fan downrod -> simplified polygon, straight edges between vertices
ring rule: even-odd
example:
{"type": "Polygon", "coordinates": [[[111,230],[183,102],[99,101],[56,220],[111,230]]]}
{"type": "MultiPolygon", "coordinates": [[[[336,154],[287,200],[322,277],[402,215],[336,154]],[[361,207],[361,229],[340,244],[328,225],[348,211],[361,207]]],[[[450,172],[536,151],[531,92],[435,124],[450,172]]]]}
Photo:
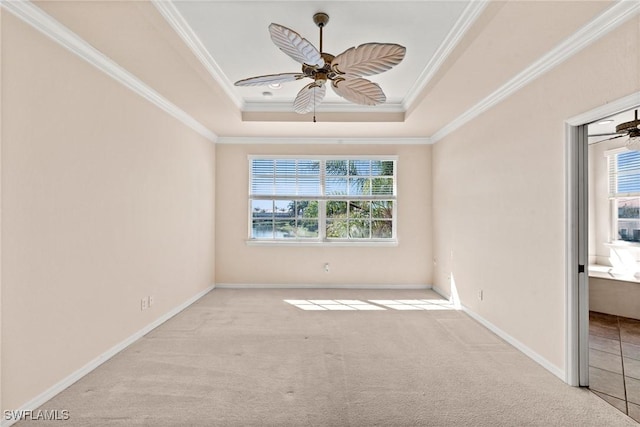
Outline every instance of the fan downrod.
{"type": "Polygon", "coordinates": [[[315,24],[319,27],[320,36],[319,38],[319,42],[320,52],[323,52],[323,29],[329,21],[329,17],[327,13],[319,12],[313,15],[313,20],[315,24]]]}

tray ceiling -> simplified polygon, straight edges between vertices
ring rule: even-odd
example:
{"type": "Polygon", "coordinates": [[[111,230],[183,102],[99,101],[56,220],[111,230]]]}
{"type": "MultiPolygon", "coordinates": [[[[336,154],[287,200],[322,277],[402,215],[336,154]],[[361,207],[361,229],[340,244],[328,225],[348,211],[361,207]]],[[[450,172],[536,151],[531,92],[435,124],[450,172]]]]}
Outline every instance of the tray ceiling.
{"type": "Polygon", "coordinates": [[[237,80],[258,75],[300,71],[300,65],[279,50],[270,40],[268,25],[273,22],[292,28],[319,48],[319,31],[312,20],[313,13],[323,11],[331,16],[323,35],[323,51],[336,55],[351,47],[369,42],[398,43],[408,48],[404,61],[389,71],[369,78],[383,87],[388,102],[379,107],[369,107],[350,104],[328,89],[324,103],[317,109],[321,111],[384,111],[404,112],[425,84],[438,56],[443,54],[443,47],[453,36],[465,29],[455,25],[472,9],[467,1],[419,1],[405,2],[379,1],[374,2],[352,1],[319,2],[311,1],[284,1],[276,2],[254,1],[174,1],[172,5],[165,3],[157,4],[198,48],[206,50],[200,54],[207,57],[216,78],[243,111],[293,111],[292,104],[297,93],[308,81],[304,80],[283,84],[279,90],[265,86],[253,87],[236,87],[232,85],[237,80]]]}

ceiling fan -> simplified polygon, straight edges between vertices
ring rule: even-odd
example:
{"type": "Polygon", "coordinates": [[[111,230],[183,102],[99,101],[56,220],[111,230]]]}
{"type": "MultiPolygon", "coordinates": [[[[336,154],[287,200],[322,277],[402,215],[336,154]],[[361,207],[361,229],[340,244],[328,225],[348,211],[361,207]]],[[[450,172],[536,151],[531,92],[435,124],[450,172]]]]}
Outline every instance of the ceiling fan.
{"type": "Polygon", "coordinates": [[[363,105],[377,105],[386,101],[386,97],[379,85],[362,77],[381,73],[400,63],[405,56],[406,48],[397,44],[375,43],[367,43],[351,48],[336,56],[323,51],[323,29],[329,21],[329,16],[324,13],[315,13],[312,20],[320,28],[320,37],[319,50],[293,30],[275,23],[269,24],[269,30],[273,43],[293,59],[302,64],[302,72],[265,75],[235,81],[235,86],[253,86],[278,84],[308,78],[314,80],[299,91],[294,101],[294,109],[296,113],[305,114],[315,110],[316,105],[322,101],[326,93],[326,84],[328,80],[336,94],[353,103],[363,105]]]}
{"type": "Polygon", "coordinates": [[[638,111],[636,108],[634,116],[634,120],[622,123],[616,126],[616,133],[606,133],[589,135],[589,137],[598,137],[616,135],[606,139],[597,142],[603,142],[627,136],[629,137],[625,145],[626,148],[633,151],[640,151],[640,121],[638,117],[638,111]]]}

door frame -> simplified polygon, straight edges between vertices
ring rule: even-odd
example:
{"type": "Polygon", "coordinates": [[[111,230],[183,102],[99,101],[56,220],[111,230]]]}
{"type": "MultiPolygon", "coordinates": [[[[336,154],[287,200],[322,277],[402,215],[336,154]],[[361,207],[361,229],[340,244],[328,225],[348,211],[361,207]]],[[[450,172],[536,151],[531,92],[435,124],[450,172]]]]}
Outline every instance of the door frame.
{"type": "Polygon", "coordinates": [[[640,91],[565,120],[565,153],[566,165],[565,218],[566,222],[565,235],[566,286],[565,291],[565,341],[566,345],[565,358],[565,381],[572,386],[589,386],[588,369],[588,328],[589,324],[588,277],[588,148],[587,125],[602,118],[640,107],[640,91]]]}

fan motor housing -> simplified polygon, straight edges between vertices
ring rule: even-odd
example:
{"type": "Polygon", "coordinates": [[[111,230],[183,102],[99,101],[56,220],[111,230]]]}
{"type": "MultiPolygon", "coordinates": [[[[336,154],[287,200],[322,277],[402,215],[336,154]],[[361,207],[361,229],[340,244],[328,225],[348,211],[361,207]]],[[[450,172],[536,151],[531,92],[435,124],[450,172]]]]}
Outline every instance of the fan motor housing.
{"type": "Polygon", "coordinates": [[[306,64],[302,64],[302,71],[305,76],[315,79],[316,74],[320,73],[326,75],[326,78],[333,80],[337,74],[331,69],[331,63],[335,56],[324,52],[320,55],[323,59],[325,64],[322,68],[318,68],[314,66],[306,64]]]}
{"type": "Polygon", "coordinates": [[[621,123],[620,125],[616,126],[616,133],[621,133],[640,134],[640,130],[639,128],[640,124],[640,120],[635,120],[629,122],[621,123]]]}

